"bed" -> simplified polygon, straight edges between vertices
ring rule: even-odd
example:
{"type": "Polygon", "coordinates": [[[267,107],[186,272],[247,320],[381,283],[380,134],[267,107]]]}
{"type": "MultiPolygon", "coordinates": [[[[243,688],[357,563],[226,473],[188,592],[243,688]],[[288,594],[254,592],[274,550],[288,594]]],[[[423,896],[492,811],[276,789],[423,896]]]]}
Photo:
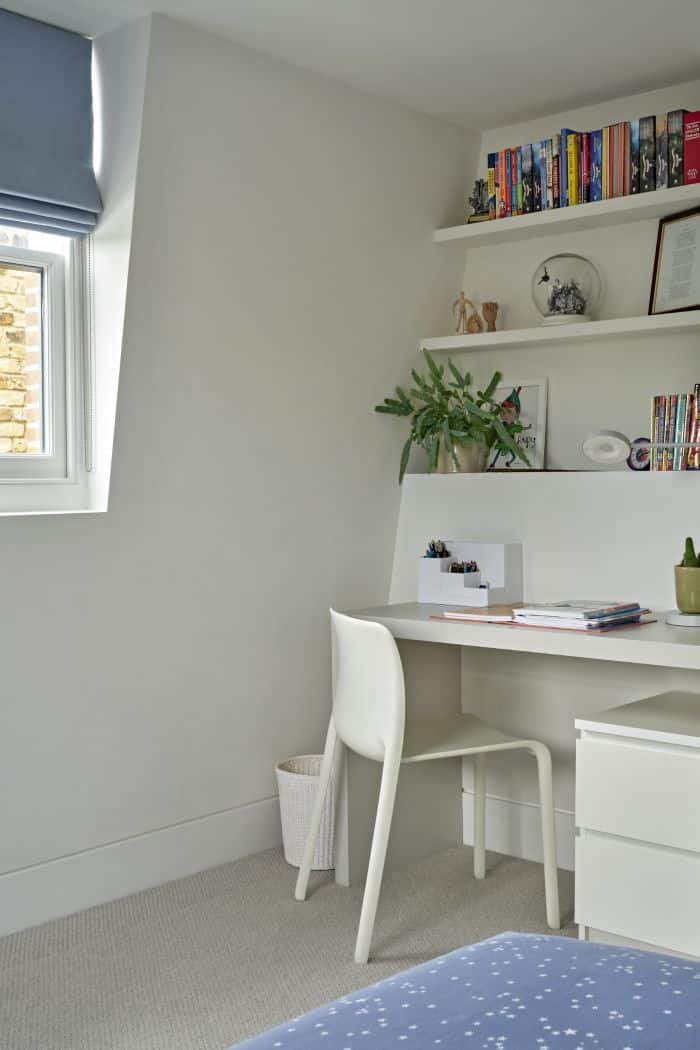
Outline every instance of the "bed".
{"type": "Polygon", "coordinates": [[[697,1050],[700,1046],[700,963],[639,950],[588,943],[562,937],[506,933],[423,964],[335,1001],[240,1045],[248,1050],[427,1050],[595,1050],[697,1050]]]}

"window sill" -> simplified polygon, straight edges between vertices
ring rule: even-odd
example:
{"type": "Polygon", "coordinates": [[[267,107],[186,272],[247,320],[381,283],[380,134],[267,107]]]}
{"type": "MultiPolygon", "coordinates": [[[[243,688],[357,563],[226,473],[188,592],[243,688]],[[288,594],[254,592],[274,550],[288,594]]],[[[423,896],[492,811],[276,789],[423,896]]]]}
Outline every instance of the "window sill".
{"type": "Polygon", "coordinates": [[[106,511],[106,506],[92,505],[87,483],[83,480],[75,481],[60,479],[35,481],[23,479],[7,480],[0,481],[0,517],[35,515],[48,515],[78,513],[96,513],[106,511]]]}

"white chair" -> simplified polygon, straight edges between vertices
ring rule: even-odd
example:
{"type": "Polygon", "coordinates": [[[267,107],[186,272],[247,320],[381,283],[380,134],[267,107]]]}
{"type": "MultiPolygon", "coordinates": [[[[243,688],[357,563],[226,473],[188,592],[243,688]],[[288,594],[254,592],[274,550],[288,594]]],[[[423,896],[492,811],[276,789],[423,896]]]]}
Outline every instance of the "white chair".
{"type": "Polygon", "coordinates": [[[517,739],[491,728],[472,715],[457,714],[436,724],[405,726],[405,691],[403,671],[398,648],[389,630],[380,624],[343,615],[331,610],[334,685],[332,706],[320,776],[319,787],[295,891],[296,900],[304,901],[325,797],[330,780],[337,743],[382,764],[381,785],[355,951],[355,962],[363,964],[368,959],[386,855],[400,764],[471,755],[475,755],[474,828],[474,874],[477,879],[485,878],[486,753],[526,748],[537,760],[541,809],[547,923],[552,930],[561,928],[556,861],[551,757],[548,748],[539,741],[517,739]]]}

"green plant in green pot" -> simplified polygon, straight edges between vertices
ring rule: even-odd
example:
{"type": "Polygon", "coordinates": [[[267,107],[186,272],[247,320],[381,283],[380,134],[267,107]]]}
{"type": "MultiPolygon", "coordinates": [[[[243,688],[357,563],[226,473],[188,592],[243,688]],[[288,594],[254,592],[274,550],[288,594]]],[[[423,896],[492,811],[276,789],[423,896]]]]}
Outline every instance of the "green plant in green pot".
{"type": "Polygon", "coordinates": [[[675,578],[676,600],[678,608],[683,613],[700,614],[700,556],[696,554],[693,539],[689,536],[685,542],[685,550],[680,564],[675,567],[675,578]]]}
{"type": "Polygon", "coordinates": [[[413,385],[407,392],[397,386],[395,398],[385,398],[383,403],[374,407],[377,412],[410,418],[410,434],[403,447],[400,463],[399,484],[403,481],[413,445],[423,449],[428,457],[428,472],[481,472],[486,470],[490,454],[498,451],[518,458],[529,466],[529,460],[515,438],[524,428],[493,396],[503,376],[496,371],[485,389],[472,392],[472,375],[462,372],[448,359],[449,379],[445,376],[445,366],[437,365],[428,351],[423,350],[429,373],[423,376],[415,369],[411,370],[413,385]]]}

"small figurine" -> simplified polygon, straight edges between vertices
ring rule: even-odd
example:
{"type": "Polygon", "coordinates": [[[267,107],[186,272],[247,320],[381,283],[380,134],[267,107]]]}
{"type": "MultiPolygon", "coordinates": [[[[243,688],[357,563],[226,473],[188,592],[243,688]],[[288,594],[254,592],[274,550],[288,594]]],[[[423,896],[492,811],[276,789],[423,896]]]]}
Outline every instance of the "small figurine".
{"type": "Polygon", "coordinates": [[[483,332],[483,322],[479,316],[473,303],[468,301],[473,310],[467,321],[467,332],[471,334],[478,334],[483,332]]]}
{"type": "Polygon", "coordinates": [[[489,210],[487,181],[484,179],[477,179],[474,184],[474,188],[471,195],[468,199],[470,205],[473,211],[472,215],[468,217],[467,223],[479,222],[490,219],[489,210]]]}
{"type": "Polygon", "coordinates": [[[568,282],[562,284],[559,278],[555,278],[548,291],[548,306],[550,314],[573,315],[582,315],[586,314],[587,301],[581,289],[580,283],[574,278],[570,278],[568,282]]]}
{"type": "Polygon", "coordinates": [[[453,316],[457,316],[458,320],[456,331],[457,334],[475,334],[483,331],[483,323],[477,312],[473,302],[465,297],[464,291],[461,291],[452,306],[452,310],[453,316]],[[467,307],[471,307],[472,312],[467,317],[467,307]]]}
{"type": "Polygon", "coordinates": [[[467,305],[468,301],[465,296],[463,289],[453,304],[452,309],[453,316],[457,317],[457,323],[456,334],[464,334],[467,330],[467,305]],[[455,312],[457,307],[459,307],[459,313],[456,315],[455,312]]]}
{"type": "Polygon", "coordinates": [[[438,540],[438,541],[431,540],[429,543],[424,557],[433,559],[438,558],[446,558],[450,556],[450,553],[447,549],[443,541],[438,540]]]}
{"type": "Polygon", "coordinates": [[[496,332],[496,322],[499,306],[497,302],[490,301],[482,303],[482,315],[487,324],[487,332],[496,332]]]}

